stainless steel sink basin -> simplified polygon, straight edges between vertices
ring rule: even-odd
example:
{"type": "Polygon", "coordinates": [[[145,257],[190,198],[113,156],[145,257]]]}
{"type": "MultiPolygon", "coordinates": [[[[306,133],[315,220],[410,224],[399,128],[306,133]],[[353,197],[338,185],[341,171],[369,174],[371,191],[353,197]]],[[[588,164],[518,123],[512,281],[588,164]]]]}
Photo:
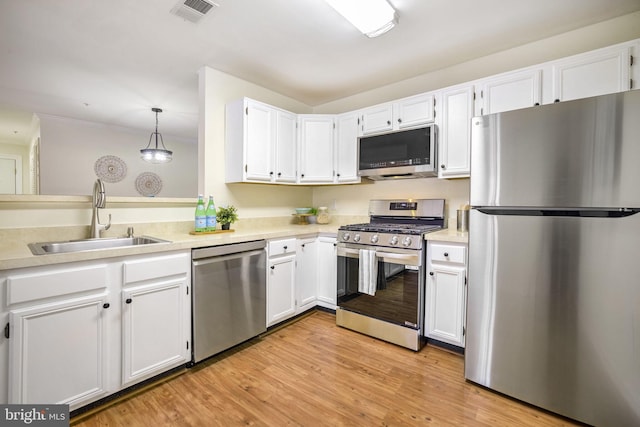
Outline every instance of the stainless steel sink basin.
{"type": "Polygon", "coordinates": [[[94,250],[144,245],[163,243],[170,243],[169,241],[147,236],[141,236],[137,237],[104,238],[53,242],[40,242],[27,244],[34,255],[39,255],[76,252],[94,250]]]}

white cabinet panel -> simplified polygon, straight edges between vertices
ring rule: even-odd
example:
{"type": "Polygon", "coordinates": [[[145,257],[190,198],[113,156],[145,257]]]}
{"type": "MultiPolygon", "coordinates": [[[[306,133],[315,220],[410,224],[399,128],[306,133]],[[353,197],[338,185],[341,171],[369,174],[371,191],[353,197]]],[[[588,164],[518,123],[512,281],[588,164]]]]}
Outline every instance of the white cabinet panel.
{"type": "Polygon", "coordinates": [[[106,383],[107,366],[109,354],[106,347],[107,333],[104,311],[109,309],[106,292],[100,294],[76,298],[11,311],[9,319],[11,324],[9,367],[10,376],[9,387],[9,403],[54,403],[69,404],[71,410],[75,409],[105,395],[107,390],[106,383]]]}
{"type": "Polygon", "coordinates": [[[267,325],[270,326],[294,315],[296,310],[295,301],[295,262],[296,256],[294,254],[273,258],[269,260],[267,291],[267,325]]]}
{"type": "Polygon", "coordinates": [[[630,90],[630,65],[631,49],[627,47],[616,47],[614,48],[606,48],[554,62],[553,67],[553,85],[554,101],[564,101],[630,90]]]}
{"type": "Polygon", "coordinates": [[[333,164],[334,158],[335,122],[335,116],[331,115],[299,115],[300,143],[300,155],[299,170],[301,183],[331,183],[334,179],[334,168],[333,164]]]}
{"type": "Polygon", "coordinates": [[[336,166],[336,174],[335,181],[338,183],[357,183],[361,180],[357,173],[358,171],[358,134],[359,112],[351,112],[337,116],[336,135],[336,156],[334,162],[336,166]]]}
{"type": "Polygon", "coordinates": [[[496,113],[530,107],[542,104],[542,69],[534,69],[504,74],[496,77],[483,80],[477,84],[480,88],[480,107],[476,114],[480,115],[496,113]]]}
{"type": "Polygon", "coordinates": [[[439,166],[438,178],[453,178],[468,177],[470,173],[471,118],[473,114],[473,100],[474,86],[462,85],[446,89],[441,92],[442,102],[441,113],[438,117],[439,127],[439,166]]]}
{"type": "Polygon", "coordinates": [[[386,103],[367,108],[362,111],[362,118],[361,122],[362,130],[361,134],[366,135],[390,131],[393,129],[393,103],[386,103]]]}
{"type": "Polygon", "coordinates": [[[124,386],[143,380],[187,361],[188,355],[188,313],[187,286],[186,277],[178,280],[162,281],[148,285],[130,288],[122,292],[122,313],[123,363],[122,382],[124,386]]]}
{"type": "Polygon", "coordinates": [[[336,241],[336,237],[318,237],[318,264],[319,266],[317,279],[318,283],[317,290],[317,297],[318,305],[327,308],[335,310],[337,302],[337,262],[336,241]]]}
{"type": "Polygon", "coordinates": [[[251,101],[248,101],[245,108],[245,139],[246,137],[245,146],[245,166],[246,180],[266,181],[270,181],[273,176],[272,159],[276,136],[274,126],[275,110],[269,106],[251,101]]]}
{"type": "Polygon", "coordinates": [[[296,314],[301,313],[315,306],[317,294],[317,277],[319,268],[318,259],[318,244],[316,238],[310,238],[308,239],[298,239],[297,243],[296,260],[296,314]]]}
{"type": "Polygon", "coordinates": [[[433,94],[428,93],[414,96],[402,99],[394,103],[394,119],[398,129],[414,127],[434,121],[435,111],[435,99],[433,94]]]}
{"type": "Polygon", "coordinates": [[[275,156],[275,175],[274,180],[277,182],[295,183],[297,179],[296,173],[297,157],[297,115],[283,111],[277,111],[277,124],[275,156]]]}

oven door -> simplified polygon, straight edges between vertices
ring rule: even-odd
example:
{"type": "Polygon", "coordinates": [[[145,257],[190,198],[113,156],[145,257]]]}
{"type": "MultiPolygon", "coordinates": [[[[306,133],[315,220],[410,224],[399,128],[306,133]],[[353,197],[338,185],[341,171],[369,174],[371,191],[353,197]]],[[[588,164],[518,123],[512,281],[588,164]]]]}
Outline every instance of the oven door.
{"type": "Polygon", "coordinates": [[[400,249],[367,247],[368,250],[375,250],[378,267],[377,281],[375,295],[358,292],[360,260],[360,247],[343,243],[339,243],[337,247],[337,256],[338,306],[342,309],[398,325],[422,331],[423,316],[424,284],[423,258],[421,250],[406,250],[400,249]]]}

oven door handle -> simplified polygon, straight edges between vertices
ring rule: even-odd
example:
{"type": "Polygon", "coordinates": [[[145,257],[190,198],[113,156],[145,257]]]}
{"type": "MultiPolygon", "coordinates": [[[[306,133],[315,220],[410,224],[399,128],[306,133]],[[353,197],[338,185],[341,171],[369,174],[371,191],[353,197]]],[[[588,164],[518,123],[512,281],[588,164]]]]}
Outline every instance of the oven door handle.
{"type": "Polygon", "coordinates": [[[407,265],[420,266],[421,262],[420,252],[416,250],[416,253],[407,254],[403,254],[387,252],[376,250],[376,256],[381,259],[386,260],[395,261],[392,263],[399,264],[400,262],[407,265]]]}

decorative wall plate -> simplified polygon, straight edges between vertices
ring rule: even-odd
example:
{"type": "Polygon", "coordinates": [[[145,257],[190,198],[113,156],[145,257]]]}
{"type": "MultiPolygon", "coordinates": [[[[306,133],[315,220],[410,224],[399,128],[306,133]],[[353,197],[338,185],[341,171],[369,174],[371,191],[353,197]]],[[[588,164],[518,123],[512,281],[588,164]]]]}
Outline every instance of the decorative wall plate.
{"type": "Polygon", "coordinates": [[[115,183],[121,181],[126,176],[127,170],[126,163],[119,157],[111,155],[107,155],[99,158],[94,165],[94,170],[97,176],[107,183],[115,183]]]}
{"type": "Polygon", "coordinates": [[[136,190],[143,196],[155,196],[161,191],[162,187],[162,182],[161,178],[157,174],[150,172],[143,172],[136,178],[135,183],[136,190]]]}

